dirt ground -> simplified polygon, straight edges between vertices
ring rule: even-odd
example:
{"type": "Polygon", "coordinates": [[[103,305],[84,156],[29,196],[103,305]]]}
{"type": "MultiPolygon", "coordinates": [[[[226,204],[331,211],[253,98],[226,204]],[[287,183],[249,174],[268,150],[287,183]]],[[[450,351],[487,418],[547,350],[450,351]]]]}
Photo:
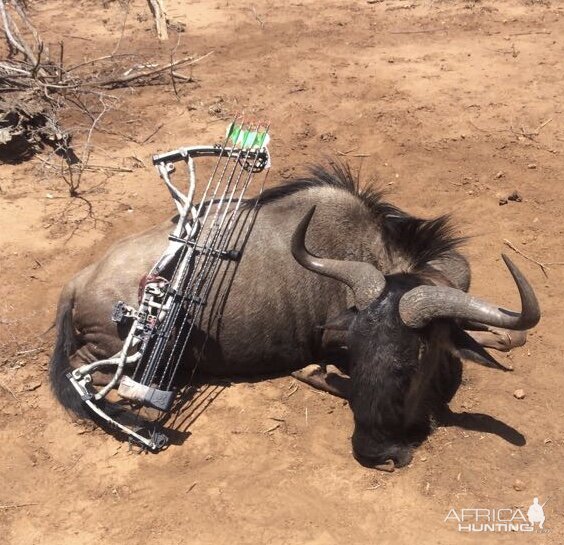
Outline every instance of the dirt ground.
{"type": "MultiPolygon", "coordinates": [[[[0,304],[0,542],[10,544],[303,544],[376,543],[381,544],[564,543],[563,429],[564,231],[564,161],[563,88],[564,5],[557,0],[398,0],[194,1],[166,0],[172,20],[186,24],[186,31],[158,44],[146,2],[133,0],[118,51],[166,61],[174,56],[213,54],[193,66],[191,83],[119,91],[120,106],[106,116],[94,136],[91,163],[125,169],[86,171],[81,185],[97,219],[86,218],[85,202],[70,199],[63,180],[45,169],[40,156],[19,165],[0,165],[0,249],[3,292],[0,304]],[[150,154],[189,144],[214,143],[225,129],[227,115],[242,110],[271,120],[273,165],[269,184],[280,183],[309,163],[331,155],[347,159],[365,180],[378,179],[393,203],[424,217],[451,212],[469,241],[465,250],[473,269],[472,292],[506,306],[516,306],[519,298],[499,255],[507,251],[535,286],[544,316],[525,346],[499,358],[515,370],[506,374],[466,364],[464,383],[452,404],[453,411],[475,413],[472,426],[440,428],[417,450],[411,466],[389,474],[363,468],[351,456],[352,417],[345,403],[287,378],[204,388],[183,412],[178,425],[190,435],[185,442],[156,455],[138,454],[110,436],[75,423],[51,397],[47,375],[56,302],[62,286],[86,264],[98,258],[112,242],[162,220],[173,212],[171,201],[150,164],[150,154]],[[470,534],[445,519],[451,508],[528,508],[535,495],[547,502],[545,532],[470,534]],[[500,205],[500,199],[516,190],[523,200],[500,205]],[[546,270],[507,247],[505,240],[529,257],[546,265],[546,270]],[[513,397],[518,388],[526,390],[524,400],[513,397]]],[[[108,54],[116,47],[123,23],[124,3],[88,0],[31,2],[30,14],[48,43],[64,42],[68,63],[108,54]]]]}

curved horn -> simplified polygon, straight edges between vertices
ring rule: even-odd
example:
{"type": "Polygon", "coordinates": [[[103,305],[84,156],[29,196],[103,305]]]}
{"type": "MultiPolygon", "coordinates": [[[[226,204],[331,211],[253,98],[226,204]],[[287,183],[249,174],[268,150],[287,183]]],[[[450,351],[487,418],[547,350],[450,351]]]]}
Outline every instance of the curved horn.
{"type": "Polygon", "coordinates": [[[292,237],[291,248],[294,258],[306,269],[340,281],[350,287],[354,294],[357,308],[364,309],[381,294],[386,282],[383,274],[374,266],[368,263],[320,258],[309,253],[305,246],[305,236],[316,207],[314,205],[299,223],[292,237]]]}
{"type": "Polygon", "coordinates": [[[525,277],[506,255],[502,254],[503,259],[515,281],[520,294],[522,308],[520,313],[500,308],[454,288],[424,285],[416,287],[405,294],[400,301],[399,310],[402,320],[408,327],[421,328],[435,318],[447,317],[471,320],[493,326],[516,330],[522,330],[534,327],[540,321],[540,311],[538,302],[533,289],[525,277]]]}

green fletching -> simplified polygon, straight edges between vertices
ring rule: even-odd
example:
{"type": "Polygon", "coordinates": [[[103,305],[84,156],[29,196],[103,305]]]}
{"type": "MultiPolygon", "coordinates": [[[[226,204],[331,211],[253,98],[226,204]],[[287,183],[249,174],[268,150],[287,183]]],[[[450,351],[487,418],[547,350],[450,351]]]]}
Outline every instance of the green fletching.
{"type": "Polygon", "coordinates": [[[247,129],[242,125],[231,123],[227,130],[227,137],[232,141],[233,146],[245,149],[261,148],[266,147],[270,139],[266,132],[258,131],[254,131],[247,129]]]}

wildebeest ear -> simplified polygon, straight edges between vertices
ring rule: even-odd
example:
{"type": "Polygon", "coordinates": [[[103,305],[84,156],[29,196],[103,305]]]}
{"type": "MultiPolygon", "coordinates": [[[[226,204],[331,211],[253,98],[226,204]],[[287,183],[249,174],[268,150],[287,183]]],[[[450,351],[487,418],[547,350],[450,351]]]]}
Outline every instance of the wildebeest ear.
{"type": "Polygon", "coordinates": [[[463,359],[469,360],[489,368],[493,368],[505,371],[511,371],[513,370],[502,365],[493,358],[484,348],[462,329],[457,326],[453,326],[451,330],[451,352],[455,355],[463,359]]]}
{"type": "Polygon", "coordinates": [[[348,330],[358,312],[357,308],[353,306],[347,309],[343,312],[328,321],[323,325],[318,326],[319,329],[330,330],[344,331],[348,330]]]}

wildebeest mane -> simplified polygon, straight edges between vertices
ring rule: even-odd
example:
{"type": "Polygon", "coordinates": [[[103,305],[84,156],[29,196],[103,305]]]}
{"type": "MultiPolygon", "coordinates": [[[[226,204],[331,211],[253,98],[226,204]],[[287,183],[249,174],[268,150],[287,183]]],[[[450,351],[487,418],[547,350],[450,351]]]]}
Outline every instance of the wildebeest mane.
{"type": "Polygon", "coordinates": [[[267,189],[256,199],[247,201],[247,205],[267,205],[303,190],[318,187],[330,187],[342,190],[356,196],[373,214],[376,220],[381,224],[385,242],[398,249],[410,259],[413,272],[425,270],[429,262],[439,258],[461,245],[467,238],[454,236],[455,230],[449,215],[443,215],[433,219],[423,219],[412,216],[389,203],[383,200],[385,192],[368,183],[362,187],[358,176],[353,173],[349,165],[341,162],[331,162],[328,166],[320,165],[311,166],[306,176],[296,178],[284,184],[267,189]]]}

